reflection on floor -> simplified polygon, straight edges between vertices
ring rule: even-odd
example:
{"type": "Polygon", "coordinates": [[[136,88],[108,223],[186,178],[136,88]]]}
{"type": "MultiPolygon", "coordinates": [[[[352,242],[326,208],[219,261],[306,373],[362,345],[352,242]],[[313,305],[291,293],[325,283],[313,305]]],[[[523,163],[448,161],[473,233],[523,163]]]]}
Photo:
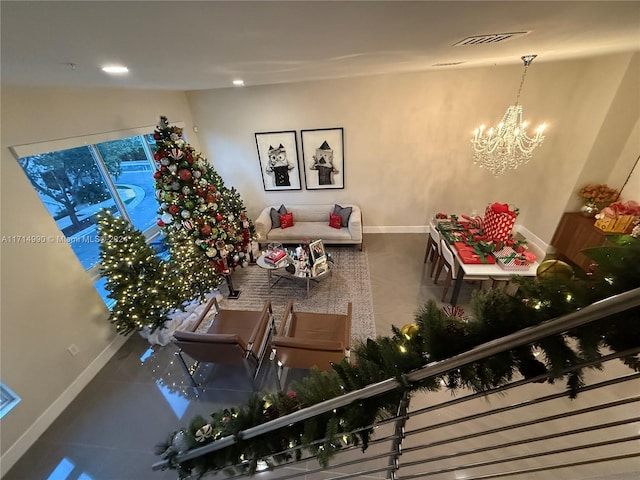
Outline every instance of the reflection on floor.
{"type": "MultiPolygon", "coordinates": [[[[206,415],[221,408],[242,405],[252,393],[252,385],[242,366],[235,368],[203,364],[198,373],[198,379],[205,386],[195,393],[175,357],[173,346],[151,348],[142,337],[133,334],[128,341],[3,479],[12,480],[176,480],[175,471],[153,472],[150,467],[160,459],[153,454],[154,446],[172,431],[182,427],[196,414],[206,415]]],[[[426,234],[378,234],[364,236],[369,259],[377,335],[389,335],[391,325],[401,326],[412,322],[416,310],[429,299],[440,300],[443,285],[434,285],[425,270],[423,262],[426,234]]],[[[275,373],[269,364],[261,370],[258,382],[262,388],[275,388],[275,373]]],[[[470,288],[465,286],[459,299],[463,305],[470,300],[470,288]]],[[[320,474],[306,477],[323,479],[331,477],[320,474]]],[[[290,378],[295,378],[300,372],[293,372],[290,378]]]]}

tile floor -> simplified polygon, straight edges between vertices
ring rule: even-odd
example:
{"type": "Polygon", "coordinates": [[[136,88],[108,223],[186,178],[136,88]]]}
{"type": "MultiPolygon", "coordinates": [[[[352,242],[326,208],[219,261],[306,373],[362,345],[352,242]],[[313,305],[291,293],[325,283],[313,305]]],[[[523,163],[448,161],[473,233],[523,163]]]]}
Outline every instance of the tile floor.
{"type": "MultiPolygon", "coordinates": [[[[179,365],[174,359],[172,346],[152,349],[145,340],[133,334],[128,341],[34,445],[5,476],[3,480],[174,480],[176,475],[174,471],[154,472],[150,467],[160,459],[153,454],[154,445],[172,431],[182,427],[196,414],[206,414],[224,407],[242,404],[251,395],[252,387],[242,368],[208,366],[200,370],[200,376],[208,382],[196,397],[190,388],[179,365]]],[[[442,292],[441,284],[435,286],[424,269],[423,258],[427,234],[365,234],[365,243],[369,260],[377,335],[388,335],[392,324],[399,326],[412,322],[417,308],[429,299],[439,300],[442,292]]],[[[262,370],[259,382],[266,388],[275,386],[275,373],[268,367],[262,370]]],[[[461,291],[460,302],[468,301],[471,291],[467,287],[461,291]]],[[[308,480],[332,478],[325,474],[307,476],[308,480]]],[[[546,478],[585,478],[578,476],[547,476],[546,478]]],[[[451,474],[445,478],[466,478],[451,474]]]]}

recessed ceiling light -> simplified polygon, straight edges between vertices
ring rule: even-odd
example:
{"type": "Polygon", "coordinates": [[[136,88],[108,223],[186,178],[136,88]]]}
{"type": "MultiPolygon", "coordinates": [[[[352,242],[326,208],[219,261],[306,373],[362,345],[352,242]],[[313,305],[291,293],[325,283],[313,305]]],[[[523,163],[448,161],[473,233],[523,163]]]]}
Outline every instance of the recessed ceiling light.
{"type": "Polygon", "coordinates": [[[239,86],[244,86],[244,81],[240,79],[236,79],[238,80],[233,80],[233,85],[236,86],[241,87],[239,86]]]}
{"type": "Polygon", "coordinates": [[[129,72],[128,68],[124,66],[116,65],[110,65],[102,68],[103,71],[110,74],[124,74],[129,72]]]}

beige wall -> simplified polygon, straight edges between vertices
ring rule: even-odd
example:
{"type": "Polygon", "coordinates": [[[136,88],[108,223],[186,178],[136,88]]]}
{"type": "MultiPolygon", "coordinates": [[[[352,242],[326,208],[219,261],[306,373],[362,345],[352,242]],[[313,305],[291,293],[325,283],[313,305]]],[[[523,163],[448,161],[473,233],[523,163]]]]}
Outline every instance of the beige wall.
{"type": "Polygon", "coordinates": [[[549,242],[562,212],[576,199],[576,185],[584,175],[606,182],[640,114],[632,85],[638,85],[638,57],[630,54],[556,63],[535,62],[528,72],[521,98],[525,116],[535,127],[544,120],[549,126],[546,139],[530,163],[497,178],[473,165],[469,140],[473,129],[482,122],[495,124],[515,97],[523,67],[494,67],[393,75],[270,86],[188,92],[188,98],[203,147],[226,182],[238,188],[253,217],[267,204],[351,202],[361,204],[367,231],[423,229],[429,216],[438,211],[459,212],[483,211],[485,204],[496,201],[512,203],[521,209],[520,221],[544,241],[549,242]],[[345,127],[345,190],[264,192],[256,152],[254,132],[345,127]]]}
{"type": "MultiPolygon", "coordinates": [[[[610,56],[586,61],[534,64],[528,74],[521,99],[527,119],[536,124],[545,120],[549,125],[547,139],[530,163],[497,179],[472,165],[468,138],[479,122],[495,123],[514,99],[522,67],[499,67],[383,76],[261,87],[183,93],[105,89],[49,89],[2,87],[1,235],[59,235],[58,229],[7,148],[10,146],[154,125],[163,114],[171,121],[184,121],[190,143],[206,155],[229,186],[236,186],[254,219],[265,204],[353,202],[362,206],[368,231],[421,230],[435,211],[461,212],[480,211],[491,201],[509,202],[521,208],[520,221],[543,240],[549,242],[561,213],[575,200],[575,190],[582,180],[611,181],[625,177],[638,155],[638,101],[633,101],[639,81],[638,54],[610,56]],[[300,129],[345,127],[345,190],[264,192],[256,152],[254,132],[300,129]],[[200,143],[191,128],[198,125],[200,143]]],[[[67,244],[2,245],[1,357],[2,380],[22,397],[22,402],[2,419],[2,472],[6,471],[113,351],[115,337],[106,309],[67,244]],[[72,342],[81,349],[74,358],[66,350],[72,342]]]]}
{"type": "MultiPolygon", "coordinates": [[[[1,248],[1,379],[23,399],[1,422],[2,472],[6,471],[98,370],[121,341],[108,321],[108,311],[93,287],[93,283],[68,245],[51,243],[37,244],[18,244],[2,243],[1,248]],[[71,344],[78,345],[80,353],[72,357],[66,349],[71,344]]],[[[3,88],[2,95],[1,236],[25,235],[59,236],[60,232],[8,149],[9,146],[119,130],[156,124],[161,114],[167,115],[170,120],[183,121],[190,126],[191,120],[184,92],[151,92],[108,90],[3,88]]]]}

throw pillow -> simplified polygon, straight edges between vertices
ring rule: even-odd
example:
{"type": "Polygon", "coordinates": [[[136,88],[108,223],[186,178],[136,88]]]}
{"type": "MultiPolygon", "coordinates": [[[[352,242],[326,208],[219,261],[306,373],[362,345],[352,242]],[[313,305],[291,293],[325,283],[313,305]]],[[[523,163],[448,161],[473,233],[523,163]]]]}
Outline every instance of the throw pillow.
{"type": "Polygon", "coordinates": [[[289,228],[287,227],[291,227],[294,225],[293,220],[293,214],[294,213],[290,212],[285,214],[280,215],[280,224],[282,229],[289,228]]]}
{"type": "Polygon", "coordinates": [[[341,226],[343,227],[347,227],[348,225],[349,218],[352,212],[352,207],[348,207],[344,208],[337,204],[335,204],[333,213],[336,214],[340,215],[341,219],[341,226]]]}
{"type": "Polygon", "coordinates": [[[332,213],[330,213],[330,215],[329,226],[338,229],[342,228],[341,227],[342,220],[340,215],[332,213]]]}
{"type": "Polygon", "coordinates": [[[280,223],[280,215],[288,213],[284,205],[281,205],[279,209],[277,211],[275,208],[271,208],[270,212],[271,222],[271,228],[280,228],[281,224],[280,223]]]}

